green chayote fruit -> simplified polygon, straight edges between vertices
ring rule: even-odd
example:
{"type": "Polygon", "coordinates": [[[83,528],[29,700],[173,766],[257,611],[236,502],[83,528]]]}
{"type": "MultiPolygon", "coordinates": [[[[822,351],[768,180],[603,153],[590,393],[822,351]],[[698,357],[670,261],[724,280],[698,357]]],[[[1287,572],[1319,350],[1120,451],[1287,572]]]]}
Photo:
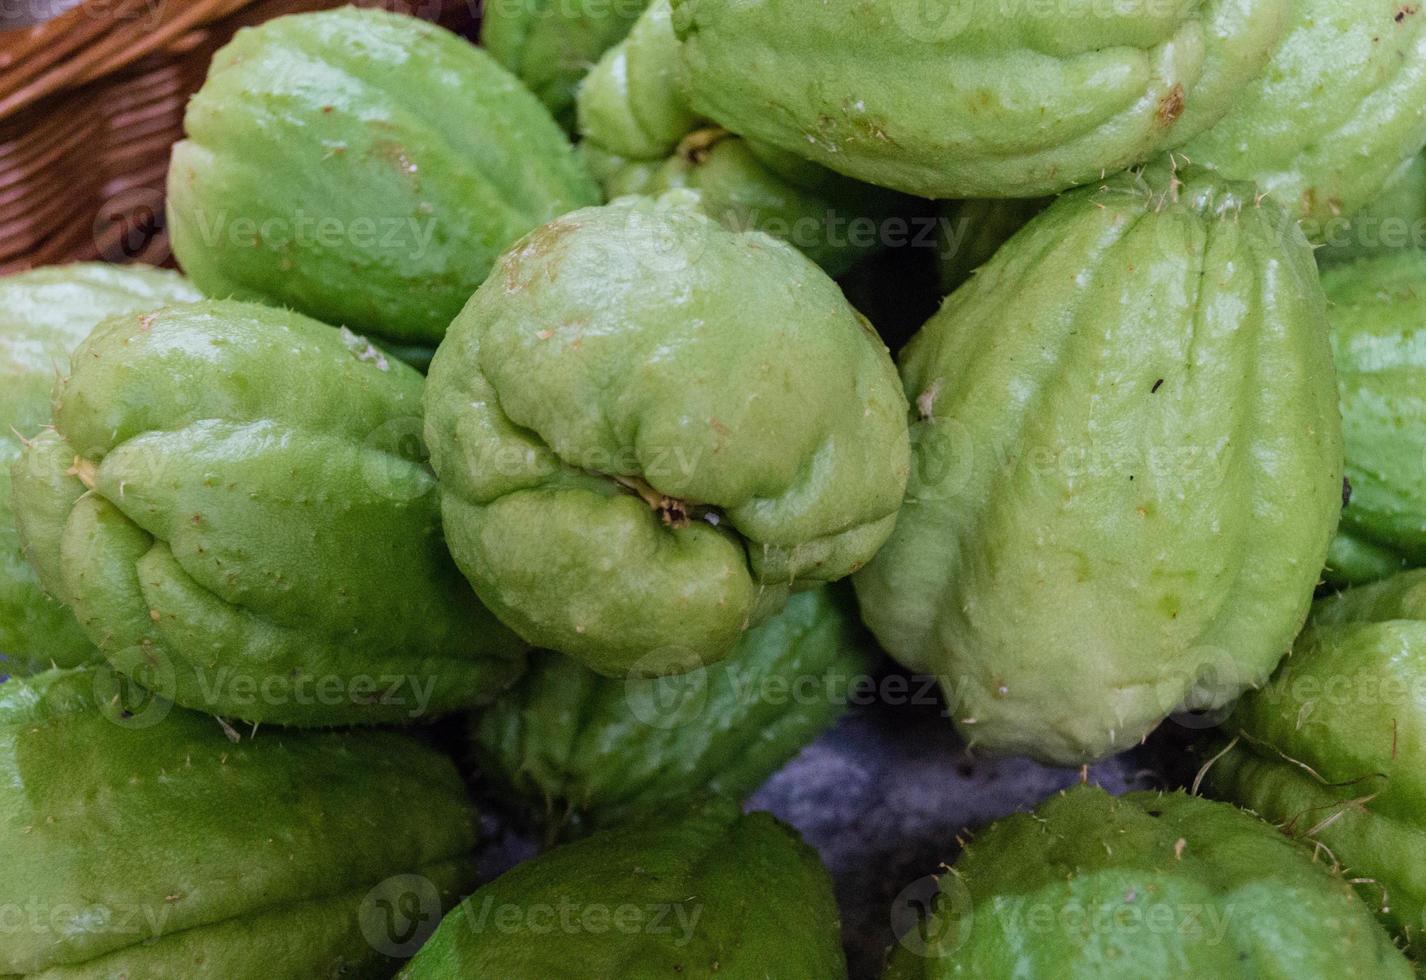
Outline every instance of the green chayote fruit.
{"type": "Polygon", "coordinates": [[[1321,278],[1329,304],[1334,358],[1338,376],[1346,449],[1346,473],[1352,492],[1328,561],[1328,576],[1339,582],[1362,582],[1381,578],[1405,566],[1426,564],[1426,252],[1410,249],[1333,266],[1321,278]]]}
{"type": "Polygon", "coordinates": [[[578,130],[584,142],[614,156],[636,161],[663,160],[689,134],[700,127],[701,117],[690,107],[684,84],[679,44],[672,25],[672,13],[669,0],[652,0],[623,41],[609,49],[582,82],[577,97],[578,130]]]}
{"type": "Polygon", "coordinates": [[[838,916],[828,877],[815,852],[768,813],[741,814],[735,802],[719,799],[697,806],[680,816],[605,831],[523,863],[474,893],[444,919],[435,934],[400,975],[401,980],[448,980],[459,977],[511,980],[661,980],[672,977],[729,980],[838,980],[846,977],[838,916]]]}
{"type": "Polygon", "coordinates": [[[974,199],[961,201],[946,202],[942,205],[938,230],[938,278],[941,289],[947,294],[958,288],[1028,221],[1045,208],[1048,202],[1042,199],[974,199]]]}
{"type": "Polygon", "coordinates": [[[1121,170],[1189,140],[1226,114],[1243,87],[1262,70],[1287,23],[1288,0],[1173,0],[1167,3],[1091,4],[1087,2],[884,0],[871,8],[862,0],[762,0],[673,0],[673,27],[682,41],[680,68],[695,111],[745,137],[783,149],[868,183],[932,198],[1038,197],[1121,170]]]}
{"type": "Polygon", "coordinates": [[[36,980],[153,980],[388,977],[407,948],[386,923],[418,881],[426,915],[433,917],[474,882],[475,822],[461,780],[448,759],[410,737],[380,731],[349,734],[266,731],[233,745],[211,718],[151,701],[135,714],[120,713],[103,687],[104,670],[55,671],[0,685],[0,909],[5,917],[0,973],[36,980]]]}
{"type": "Polygon", "coordinates": [[[67,369],[71,352],[100,320],[115,313],[143,312],[171,303],[201,299],[196,290],[175,273],[141,266],[120,267],[97,262],[37,269],[0,279],[0,675],[33,673],[50,665],[73,666],[95,658],[95,651],[69,610],[48,596],[25,558],[11,512],[10,465],[21,452],[22,440],[36,435],[51,419],[50,395],[55,379],[67,369]]]}
{"type": "Polygon", "coordinates": [[[904,399],[885,346],[821,270],[792,248],[761,233],[732,233],[699,212],[683,191],[657,199],[638,197],[572,213],[541,227],[510,250],[454,323],[434,360],[427,389],[427,439],[441,487],[445,532],[456,560],[490,609],[531,644],[569,653],[604,675],[680,673],[721,659],[747,629],[782,607],[789,592],[845,577],[868,560],[892,530],[909,470],[904,399]]]}
{"type": "Polygon", "coordinates": [[[931,919],[902,938],[883,980],[1018,978],[1025,980],[1141,980],[1145,978],[1342,978],[1411,980],[1414,971],[1346,882],[1305,850],[1237,808],[1179,793],[1132,793],[1117,799],[1096,788],[1079,787],[1046,801],[1032,814],[1016,814],[979,833],[927,897],[936,899],[931,919]]]}
{"type": "Polygon", "coordinates": [[[195,283],[209,294],[288,306],[315,318],[408,345],[435,344],[506,245],[555,215],[599,201],[598,188],[543,105],[489,55],[434,24],[377,10],[350,8],[281,17],[239,32],[214,58],[205,84],[189,103],[184,122],[187,139],[175,146],[168,181],[169,224],[175,254],[195,283]]]}
{"type": "Polygon", "coordinates": [[[521,669],[523,645],[480,606],[449,559],[442,542],[435,479],[419,456],[423,378],[359,338],[283,310],[231,301],[212,301],[105,320],[76,352],[72,372],[55,387],[54,430],[29,445],[14,467],[16,510],[42,582],[73,607],[86,633],[115,668],[182,705],[240,719],[302,725],[395,721],[479,703],[505,687],[521,669]]]}
{"type": "Polygon", "coordinates": [[[912,669],[938,675],[951,700],[957,725],[971,745],[1070,765],[1135,745],[1176,707],[1215,708],[1268,677],[1302,623],[1341,509],[1342,438],[1323,298],[1310,248],[1294,223],[1250,185],[1226,184],[1208,173],[1171,174],[1156,167],[1065,195],[1016,235],[933,317],[901,354],[902,377],[917,411],[912,426],[914,473],[894,534],[856,583],[864,617],[887,651],[912,669]]]}
{"type": "Polygon", "coordinates": [[[1290,25],[1264,73],[1232,94],[1232,109],[1224,119],[1182,149],[1195,164],[1214,168],[1229,178],[1254,181],[1303,221],[1310,238],[1320,242],[1338,219],[1352,214],[1370,203],[1409,157],[1420,152],[1426,141],[1426,10],[1400,0],[1294,0],[1290,25]]]}
{"type": "Polygon", "coordinates": [[[1381,194],[1370,204],[1358,211],[1349,219],[1337,219],[1326,224],[1322,237],[1325,244],[1316,251],[1319,268],[1326,269],[1334,265],[1370,256],[1426,247],[1426,154],[1417,154],[1409,159],[1389,180],[1381,194]]]}
{"type": "Polygon", "coordinates": [[[791,153],[746,141],[716,126],[698,126],[673,75],[679,45],[671,27],[669,0],[654,0],[627,39],[609,51],[580,89],[582,154],[610,199],[629,194],[657,194],[680,187],[699,191],[704,212],[735,231],[758,230],[793,244],[832,276],[839,276],[898,237],[910,237],[906,220],[899,215],[909,202],[903,196],[846,178],[791,153]]]}
{"type": "Polygon", "coordinates": [[[493,56],[526,84],[567,129],[573,126],[576,87],[605,51],[624,38],[650,0],[488,0],[482,7],[481,43],[493,56]]]}
{"type": "Polygon", "coordinates": [[[678,806],[706,791],[742,800],[841,715],[849,696],[873,666],[870,643],[849,605],[834,587],[794,595],[782,612],[747,632],[727,660],[674,678],[605,679],[564,655],[539,652],[517,686],[475,719],[471,730],[480,770],[526,810],[551,839],[625,821],[631,814],[678,806]]]}
{"type": "Polygon", "coordinates": [[[1325,855],[1342,866],[1367,900],[1419,958],[1426,957],[1426,571],[1414,570],[1319,601],[1293,652],[1267,686],[1242,698],[1225,729],[1240,737],[1207,770],[1207,785],[1216,794],[1249,807],[1290,834],[1321,846],[1325,855]]]}

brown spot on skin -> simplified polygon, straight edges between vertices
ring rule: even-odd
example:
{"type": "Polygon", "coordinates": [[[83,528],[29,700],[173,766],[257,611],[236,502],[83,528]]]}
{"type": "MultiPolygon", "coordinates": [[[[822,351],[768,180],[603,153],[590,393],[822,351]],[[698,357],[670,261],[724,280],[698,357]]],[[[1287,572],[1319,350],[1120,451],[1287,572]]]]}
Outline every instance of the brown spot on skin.
{"type": "MultiPolygon", "coordinates": [[[[517,291],[529,285],[535,274],[535,270],[527,268],[527,264],[536,262],[553,252],[560,240],[581,228],[580,222],[557,219],[535,229],[513,247],[508,253],[502,264],[503,281],[507,292],[517,291]]],[[[553,269],[547,273],[548,278],[553,279],[553,269]]]]}
{"type": "Polygon", "coordinates": [[[719,127],[708,127],[691,132],[680,142],[676,151],[677,155],[691,165],[699,165],[707,159],[715,145],[731,135],[728,131],[719,127]]]}
{"type": "Polygon", "coordinates": [[[404,145],[398,142],[389,140],[378,140],[372,144],[371,155],[376,158],[390,165],[396,170],[414,181],[418,168],[415,162],[410,158],[404,145]]]}
{"type": "Polygon", "coordinates": [[[1156,115],[1157,122],[1164,128],[1170,127],[1183,113],[1185,101],[1185,94],[1181,84],[1175,84],[1171,90],[1160,99],[1156,115]]]}
{"type": "Polygon", "coordinates": [[[139,317],[138,324],[140,332],[148,332],[151,328],[153,323],[157,317],[157,313],[148,313],[139,317]]]}
{"type": "Polygon", "coordinates": [[[1399,24],[1404,22],[1407,17],[1416,14],[1418,8],[1411,5],[1403,5],[1396,14],[1394,20],[1399,24]]]}

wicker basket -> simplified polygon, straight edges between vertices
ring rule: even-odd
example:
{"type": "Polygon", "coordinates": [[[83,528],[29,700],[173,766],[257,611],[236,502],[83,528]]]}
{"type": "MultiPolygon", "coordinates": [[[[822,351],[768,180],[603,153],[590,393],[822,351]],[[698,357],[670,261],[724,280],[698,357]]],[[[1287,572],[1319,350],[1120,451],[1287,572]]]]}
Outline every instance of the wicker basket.
{"type": "MultiPolygon", "coordinates": [[[[211,56],[237,29],[288,13],[338,6],[337,0],[86,0],[37,26],[0,31],[0,274],[40,265],[85,259],[163,263],[170,257],[163,225],[163,187],[171,145],[179,138],[185,101],[202,83],[211,56]]],[[[362,5],[381,6],[439,22],[473,38],[480,18],[476,0],[390,0],[362,5]]]]}

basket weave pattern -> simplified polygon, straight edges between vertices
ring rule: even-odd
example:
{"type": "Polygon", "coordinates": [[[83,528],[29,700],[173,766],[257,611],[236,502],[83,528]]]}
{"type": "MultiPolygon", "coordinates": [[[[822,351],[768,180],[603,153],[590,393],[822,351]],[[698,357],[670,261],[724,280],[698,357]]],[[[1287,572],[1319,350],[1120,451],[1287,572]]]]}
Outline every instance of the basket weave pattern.
{"type": "MultiPolygon", "coordinates": [[[[340,6],[339,0],[88,0],[41,25],[0,32],[0,274],[40,265],[87,259],[163,263],[170,257],[163,227],[163,186],[171,145],[181,137],[182,114],[188,98],[202,84],[211,55],[239,29],[283,14],[340,6]]],[[[473,38],[478,22],[478,4],[471,0],[387,0],[362,6],[380,6],[433,20],[473,38]]]]}

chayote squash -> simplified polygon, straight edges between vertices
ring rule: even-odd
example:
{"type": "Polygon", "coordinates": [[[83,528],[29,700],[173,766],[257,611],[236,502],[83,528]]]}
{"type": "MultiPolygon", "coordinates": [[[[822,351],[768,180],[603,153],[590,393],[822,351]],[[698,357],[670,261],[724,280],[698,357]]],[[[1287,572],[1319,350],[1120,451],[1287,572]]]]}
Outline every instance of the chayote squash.
{"type": "Polygon", "coordinates": [[[142,266],[121,267],[97,262],[41,268],[0,279],[0,675],[33,673],[50,665],[75,666],[98,656],[69,610],[47,596],[25,558],[11,512],[10,466],[21,450],[22,440],[38,433],[50,420],[50,394],[56,377],[67,369],[70,353],[99,321],[115,313],[145,312],[167,304],[201,299],[197,291],[175,273],[142,266]]]}
{"type": "Polygon", "coordinates": [[[1334,265],[1370,256],[1426,247],[1426,154],[1417,154],[1405,162],[1374,201],[1354,214],[1350,219],[1336,219],[1326,223],[1322,237],[1325,244],[1316,251],[1319,268],[1326,269],[1334,265]]]}
{"type": "Polygon", "coordinates": [[[1426,252],[1410,249],[1333,266],[1321,278],[1329,303],[1334,358],[1338,375],[1346,448],[1346,474],[1352,491],[1328,560],[1328,576],[1338,582],[1362,582],[1381,578],[1404,567],[1426,564],[1426,252]]]}
{"type": "Polygon", "coordinates": [[[611,199],[628,194],[657,194],[680,187],[699,191],[704,212],[735,231],[759,230],[794,245],[832,276],[841,276],[862,259],[911,234],[902,212],[910,203],[903,196],[851,180],[786,151],[748,142],[716,126],[699,126],[674,75],[678,43],[671,26],[669,0],[653,0],[628,38],[609,51],[581,87],[579,101],[583,156],[611,199]]]}
{"type": "Polygon", "coordinates": [[[441,485],[445,533],[457,562],[491,610],[531,644],[571,654],[602,675],[686,672],[725,657],[745,630],[781,608],[789,592],[845,577],[866,562],[892,531],[908,474],[905,403],[886,347],[820,269],[789,246],[760,233],[734,233],[701,214],[686,191],[655,198],[636,197],[563,216],[535,231],[507,253],[455,322],[432,365],[427,392],[427,440],[441,485]]]}
{"type": "Polygon", "coordinates": [[[1309,626],[1269,685],[1241,699],[1225,729],[1239,737],[1207,770],[1207,786],[1216,794],[1249,807],[1290,834],[1319,846],[1326,857],[1343,865],[1365,899],[1421,959],[1426,956],[1426,571],[1415,570],[1318,601],[1309,626]]]}
{"type": "Polygon", "coordinates": [[[396,721],[479,703],[507,685],[521,670],[523,645],[482,608],[451,563],[441,540],[435,479],[419,457],[423,378],[359,338],[286,311],[232,301],[211,301],[104,320],[76,352],[72,372],[55,387],[54,430],[31,442],[13,468],[17,515],[41,581],[73,607],[84,630],[115,668],[184,706],[251,721],[317,725],[396,721]]]}
{"type": "Polygon", "coordinates": [[[377,10],[349,8],[281,17],[239,32],[214,58],[205,84],[189,103],[184,122],[187,139],[175,146],[168,181],[169,224],[174,252],[195,283],[210,295],[268,302],[405,345],[435,344],[506,245],[557,214],[599,201],[599,191],[546,109],[489,55],[434,24],[377,10]]]}
{"type": "Polygon", "coordinates": [[[872,646],[836,586],[793,595],[783,611],[746,633],[725,661],[673,678],[605,679],[567,656],[538,652],[520,683],[471,723],[475,757],[481,771],[528,814],[550,840],[627,820],[631,814],[678,806],[705,791],[742,800],[841,715],[849,696],[873,666],[872,646]]]}
{"type": "Polygon", "coordinates": [[[404,952],[405,911],[414,892],[432,921],[474,882],[475,823],[462,782],[448,759],[410,737],[382,732],[346,734],[267,731],[233,745],[211,718],[151,701],[131,715],[118,708],[140,704],[128,696],[112,703],[100,670],[53,671],[0,686],[0,906],[7,914],[0,973],[38,980],[189,980],[200,977],[246,980],[309,977],[388,978],[404,952]]]}
{"type": "Polygon", "coordinates": [[[1178,706],[1213,709],[1267,678],[1303,622],[1342,505],[1342,437],[1322,293],[1310,248],[1294,224],[1250,186],[1154,168],[1065,195],[1016,235],[948,301],[901,353],[901,375],[917,413],[912,425],[914,473],[894,535],[856,581],[863,617],[886,649],[910,668],[940,676],[959,728],[971,745],[1067,764],[1082,763],[1136,744],[1178,706]]]}
{"type": "Polygon", "coordinates": [[[768,813],[742,814],[731,800],[711,800],[679,816],[608,830],[526,862],[475,892],[444,919],[432,938],[400,975],[401,980],[446,980],[463,977],[509,980],[662,980],[669,977],[727,980],[845,980],[846,966],[840,943],[840,926],[830,881],[815,852],[768,813]]]}
{"type": "Polygon", "coordinates": [[[1172,977],[1256,980],[1263,978],[1341,978],[1410,980],[1415,972],[1346,883],[1305,850],[1235,807],[1179,793],[1133,793],[1117,799],[1096,788],[1080,787],[1053,797],[1031,814],[1016,814],[979,833],[927,897],[936,899],[932,916],[895,948],[883,980],[931,980],[1009,978],[1028,980],[1135,980],[1172,977]]]}
{"type": "Polygon", "coordinates": [[[1426,141],[1426,10],[1401,0],[1293,0],[1290,26],[1261,77],[1234,92],[1230,114],[1183,148],[1183,153],[1197,165],[1212,167],[1229,178],[1254,181],[1303,221],[1311,239],[1325,241],[1337,222],[1371,203],[1408,158],[1420,152],[1426,141]]]}
{"type": "Polygon", "coordinates": [[[673,27],[683,44],[679,70],[696,112],[756,142],[770,144],[865,182],[933,198],[1037,197],[1100,178],[1186,142],[1219,120],[1266,63],[1287,22],[1289,0],[1173,0],[1167,3],[1044,3],[1037,0],[884,0],[871,8],[862,0],[673,0],[673,27]]]}
{"type": "Polygon", "coordinates": [[[703,120],[693,111],[685,88],[679,43],[672,25],[672,11],[669,0],[652,0],[623,40],[609,49],[582,82],[576,99],[578,129],[585,145],[592,145],[602,152],[633,161],[663,160],[690,133],[698,129],[703,120]]]}
{"type": "Polygon", "coordinates": [[[481,42],[491,55],[524,82],[566,128],[573,128],[576,87],[605,51],[624,38],[650,0],[487,0],[482,9],[481,42]]]}

